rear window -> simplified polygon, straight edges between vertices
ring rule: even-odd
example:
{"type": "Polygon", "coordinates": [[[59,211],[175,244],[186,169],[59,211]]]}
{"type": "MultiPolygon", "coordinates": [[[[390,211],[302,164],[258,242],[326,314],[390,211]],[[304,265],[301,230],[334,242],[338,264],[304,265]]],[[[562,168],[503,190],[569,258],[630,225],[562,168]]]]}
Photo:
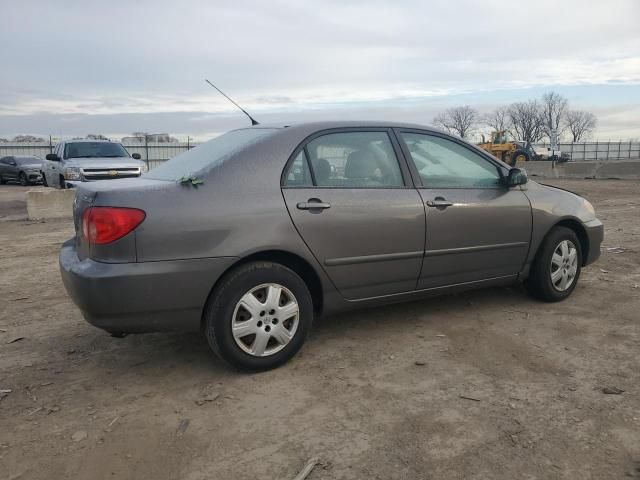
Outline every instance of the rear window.
{"type": "Polygon", "coordinates": [[[232,131],[215,138],[193,149],[178,155],[160,165],[144,176],[151,179],[164,180],[176,180],[182,177],[200,173],[205,170],[209,170],[222,163],[230,156],[241,149],[245,148],[274,133],[277,129],[257,128],[232,131]]]}

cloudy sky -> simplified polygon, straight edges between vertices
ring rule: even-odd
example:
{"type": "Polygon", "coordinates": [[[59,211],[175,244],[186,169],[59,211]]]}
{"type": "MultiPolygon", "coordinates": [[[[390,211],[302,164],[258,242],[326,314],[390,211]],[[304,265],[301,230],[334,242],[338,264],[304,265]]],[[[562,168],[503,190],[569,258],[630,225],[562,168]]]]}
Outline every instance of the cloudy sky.
{"type": "Polygon", "coordinates": [[[203,139],[248,122],[203,80],[209,78],[264,123],[336,118],[401,120],[428,124],[439,110],[466,103],[484,112],[500,104],[537,97],[552,88],[566,96],[574,108],[592,110],[599,117],[598,139],[640,137],[640,0],[587,1],[583,0],[308,0],[162,1],[25,0],[4,2],[0,23],[0,138],[22,133],[63,136],[103,133],[116,136],[136,131],[163,132],[203,139]]]}

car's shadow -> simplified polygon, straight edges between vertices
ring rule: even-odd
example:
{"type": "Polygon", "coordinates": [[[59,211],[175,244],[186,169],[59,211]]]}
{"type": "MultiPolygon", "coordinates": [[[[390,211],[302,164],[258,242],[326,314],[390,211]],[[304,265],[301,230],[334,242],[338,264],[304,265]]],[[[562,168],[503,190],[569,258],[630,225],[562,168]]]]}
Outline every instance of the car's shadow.
{"type": "MultiPolygon", "coordinates": [[[[215,356],[201,333],[175,333],[169,332],[135,335],[128,335],[121,339],[111,337],[106,333],[93,328],[88,335],[75,339],[78,351],[92,359],[96,367],[119,375],[135,372],[142,372],[146,375],[163,375],[188,367],[190,376],[224,377],[235,371],[215,356]]],[[[459,317],[477,309],[496,311],[531,302],[520,286],[496,287],[414,301],[356,310],[320,318],[316,321],[307,340],[307,349],[317,342],[331,342],[331,338],[339,338],[362,328],[370,333],[380,331],[382,335],[389,322],[393,322],[394,328],[411,328],[418,320],[424,326],[429,326],[435,318],[444,319],[459,317]]]]}

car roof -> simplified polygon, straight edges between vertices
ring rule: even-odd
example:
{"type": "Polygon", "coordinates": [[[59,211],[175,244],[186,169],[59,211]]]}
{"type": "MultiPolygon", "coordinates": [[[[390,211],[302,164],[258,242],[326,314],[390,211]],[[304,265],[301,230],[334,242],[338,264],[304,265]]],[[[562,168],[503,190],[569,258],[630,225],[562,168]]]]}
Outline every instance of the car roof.
{"type": "Polygon", "coordinates": [[[439,128],[418,124],[401,122],[385,121],[379,121],[363,120],[364,121],[351,120],[347,121],[337,120],[335,121],[294,122],[290,123],[268,124],[261,124],[247,128],[298,128],[308,130],[321,130],[339,128],[356,128],[360,127],[385,128],[398,128],[417,129],[438,132],[443,132],[439,128]]]}
{"type": "Polygon", "coordinates": [[[59,143],[121,143],[114,141],[110,140],[98,139],[74,139],[70,140],[64,140],[59,143]]]}

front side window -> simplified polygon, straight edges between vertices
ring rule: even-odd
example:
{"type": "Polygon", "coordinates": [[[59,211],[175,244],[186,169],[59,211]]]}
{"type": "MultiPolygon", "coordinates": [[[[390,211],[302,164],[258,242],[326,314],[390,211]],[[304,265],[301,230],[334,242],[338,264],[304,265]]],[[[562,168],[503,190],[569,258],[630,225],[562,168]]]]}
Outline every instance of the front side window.
{"type": "Polygon", "coordinates": [[[316,186],[323,187],[346,188],[380,188],[403,187],[404,183],[398,161],[387,132],[345,132],[326,134],[314,139],[307,144],[306,149],[316,186]]]}
{"type": "Polygon", "coordinates": [[[497,166],[473,151],[453,141],[440,137],[432,135],[403,132],[401,136],[409,151],[424,186],[428,188],[496,188],[500,186],[500,177],[497,166]]]}
{"type": "Polygon", "coordinates": [[[129,157],[128,153],[121,144],[117,143],[103,142],[77,142],[73,143],[66,143],[64,151],[64,159],[81,158],[94,158],[129,157]]]}

